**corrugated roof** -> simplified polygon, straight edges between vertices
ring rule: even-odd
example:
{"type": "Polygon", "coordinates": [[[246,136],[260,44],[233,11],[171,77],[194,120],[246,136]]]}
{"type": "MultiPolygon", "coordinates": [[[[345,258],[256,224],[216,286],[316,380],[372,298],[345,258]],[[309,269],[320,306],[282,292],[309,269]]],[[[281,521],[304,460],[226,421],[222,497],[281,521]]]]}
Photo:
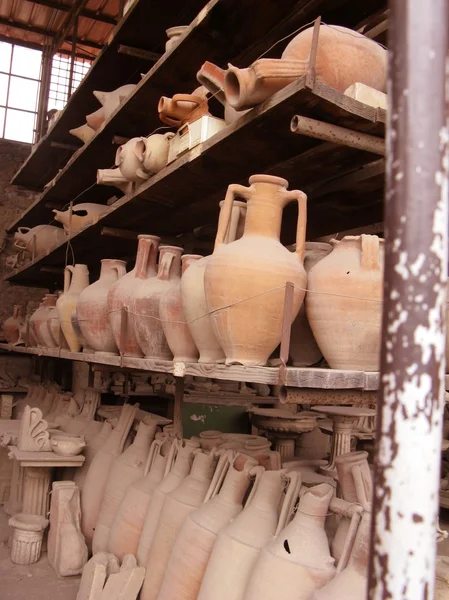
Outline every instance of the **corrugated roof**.
{"type": "MultiPolygon", "coordinates": [[[[0,39],[10,38],[16,41],[41,46],[51,44],[60,34],[74,6],[79,6],[81,0],[16,0],[0,0],[0,39]]],[[[96,56],[102,47],[106,44],[115,27],[119,11],[119,0],[87,0],[81,10],[78,20],[77,51],[82,54],[96,56]]],[[[73,25],[68,35],[68,40],[60,48],[70,51],[73,32],[73,25]]]]}

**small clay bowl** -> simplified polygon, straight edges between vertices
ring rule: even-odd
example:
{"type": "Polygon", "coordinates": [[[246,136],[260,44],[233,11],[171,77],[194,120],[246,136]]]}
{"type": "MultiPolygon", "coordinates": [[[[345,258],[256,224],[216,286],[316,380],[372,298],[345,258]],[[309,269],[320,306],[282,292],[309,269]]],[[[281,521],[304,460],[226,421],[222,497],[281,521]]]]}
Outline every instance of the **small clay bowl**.
{"type": "Polygon", "coordinates": [[[80,454],[82,450],[86,445],[84,438],[69,435],[57,434],[52,436],[50,441],[52,449],[56,454],[64,456],[74,456],[80,454]]]}

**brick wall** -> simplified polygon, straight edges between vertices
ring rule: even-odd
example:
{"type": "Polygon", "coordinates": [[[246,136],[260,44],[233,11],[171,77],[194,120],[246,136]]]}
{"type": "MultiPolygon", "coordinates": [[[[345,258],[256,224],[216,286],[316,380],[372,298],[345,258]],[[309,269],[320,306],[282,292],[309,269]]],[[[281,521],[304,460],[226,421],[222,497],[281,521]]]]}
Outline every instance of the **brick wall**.
{"type": "Polygon", "coordinates": [[[6,227],[16,219],[36,199],[37,194],[10,184],[12,177],[30,153],[30,145],[12,141],[0,139],[0,327],[4,320],[12,314],[13,304],[25,304],[29,301],[36,301],[49,291],[41,288],[32,288],[12,285],[3,281],[3,277],[11,271],[6,265],[6,258],[18,251],[13,247],[12,236],[6,235],[6,227]]]}

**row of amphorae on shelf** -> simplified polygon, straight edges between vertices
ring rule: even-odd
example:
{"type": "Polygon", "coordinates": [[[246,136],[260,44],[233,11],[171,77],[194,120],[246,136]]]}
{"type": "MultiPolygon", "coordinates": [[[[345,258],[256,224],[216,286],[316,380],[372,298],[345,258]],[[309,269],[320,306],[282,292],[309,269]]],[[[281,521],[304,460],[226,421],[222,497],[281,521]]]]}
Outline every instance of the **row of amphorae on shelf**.
{"type": "MultiPolygon", "coordinates": [[[[100,278],[90,286],[87,265],[66,266],[63,294],[48,294],[30,320],[31,343],[56,348],[60,341],[59,327],[67,346],[73,351],[86,350],[116,354],[119,349],[125,356],[144,357],[189,362],[240,364],[248,366],[265,365],[281,341],[286,285],[288,281],[294,284],[290,354],[294,366],[310,366],[318,363],[323,355],[331,368],[378,371],[382,304],[384,241],[375,235],[349,236],[329,244],[305,242],[306,220],[306,195],[299,191],[289,191],[287,180],[267,175],[253,175],[249,181],[251,186],[230,185],[221,206],[214,252],[211,256],[183,255],[180,247],[159,245],[160,238],[150,235],[139,235],[136,264],[128,274],[123,260],[106,259],[102,261],[100,278]],[[283,207],[295,199],[299,207],[296,246],[294,253],[279,243],[283,207]],[[127,324],[121,324],[125,308],[127,324]]],[[[9,342],[17,341],[17,316],[4,322],[4,331],[9,342]]]]}

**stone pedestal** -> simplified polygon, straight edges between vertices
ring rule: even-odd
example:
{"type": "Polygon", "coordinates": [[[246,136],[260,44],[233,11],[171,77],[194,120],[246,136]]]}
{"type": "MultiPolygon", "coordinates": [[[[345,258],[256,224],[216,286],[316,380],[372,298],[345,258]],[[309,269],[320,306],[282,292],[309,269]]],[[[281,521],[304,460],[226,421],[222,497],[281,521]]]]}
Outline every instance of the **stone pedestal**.
{"type": "Polygon", "coordinates": [[[23,501],[22,512],[35,515],[47,516],[49,508],[50,474],[50,469],[43,467],[26,467],[24,470],[23,493],[23,501]]]}

